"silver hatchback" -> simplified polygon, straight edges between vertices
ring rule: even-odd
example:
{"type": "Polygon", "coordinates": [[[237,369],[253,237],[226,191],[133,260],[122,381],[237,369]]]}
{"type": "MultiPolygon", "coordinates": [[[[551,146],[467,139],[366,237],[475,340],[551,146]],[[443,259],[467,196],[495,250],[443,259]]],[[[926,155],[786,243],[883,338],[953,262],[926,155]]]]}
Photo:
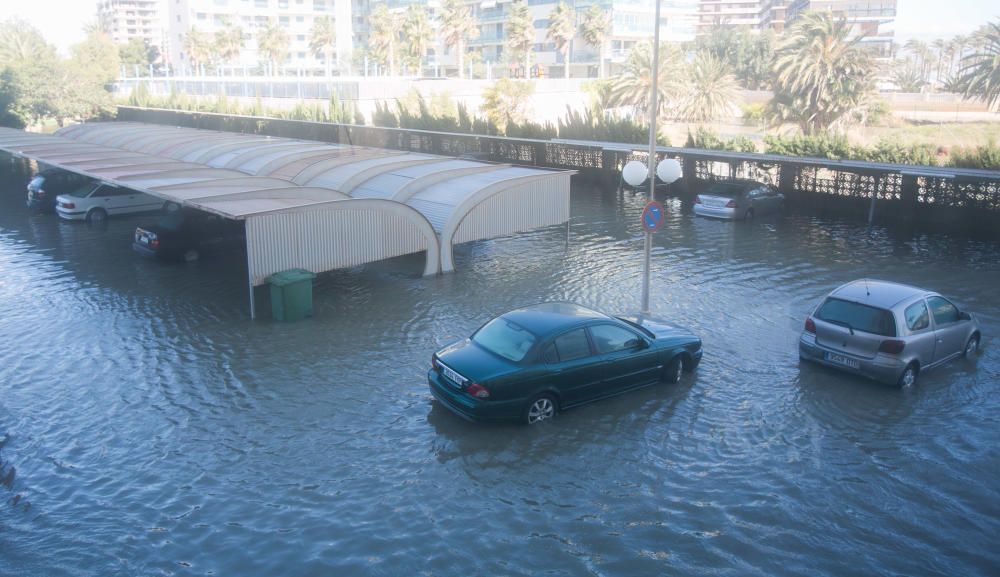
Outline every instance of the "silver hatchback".
{"type": "Polygon", "coordinates": [[[879,280],[861,279],[846,284],[832,291],[806,320],[799,344],[800,358],[903,387],[913,385],[920,373],[960,356],[971,357],[978,349],[982,337],[977,319],[937,293],[916,287],[879,280]]]}

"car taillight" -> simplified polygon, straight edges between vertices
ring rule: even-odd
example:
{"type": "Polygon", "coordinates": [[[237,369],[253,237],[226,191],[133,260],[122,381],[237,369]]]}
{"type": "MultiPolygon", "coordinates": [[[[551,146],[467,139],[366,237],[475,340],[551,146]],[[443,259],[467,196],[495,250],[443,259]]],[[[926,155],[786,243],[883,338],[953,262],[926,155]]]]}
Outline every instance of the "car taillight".
{"type": "Polygon", "coordinates": [[[881,342],[878,351],[890,354],[899,354],[905,349],[905,341],[897,340],[886,340],[881,342]]]}
{"type": "Polygon", "coordinates": [[[46,196],[46,192],[44,190],[40,189],[34,192],[34,193],[36,197],[42,197],[46,196]]]}
{"type": "Polygon", "coordinates": [[[471,395],[477,398],[482,399],[486,399],[490,397],[490,392],[486,388],[479,384],[473,383],[466,388],[466,392],[471,395]]]}
{"type": "Polygon", "coordinates": [[[701,200],[700,196],[696,196],[694,200],[694,203],[697,204],[702,204],[702,200],[701,200]]]}
{"type": "Polygon", "coordinates": [[[154,239],[150,241],[150,246],[154,248],[156,248],[158,247],[160,243],[159,240],[158,240],[154,238],[154,239]]]}
{"type": "Polygon", "coordinates": [[[432,368],[436,370],[439,370],[440,366],[436,354],[433,354],[431,360],[432,368]]]}
{"type": "Polygon", "coordinates": [[[816,330],[815,323],[811,317],[807,317],[805,324],[804,331],[815,334],[816,330]]]}
{"type": "Polygon", "coordinates": [[[67,209],[74,209],[75,207],[75,203],[68,203],[62,202],[61,201],[60,206],[67,209]]]}
{"type": "Polygon", "coordinates": [[[735,200],[729,200],[725,206],[727,208],[736,208],[737,205],[735,200]]]}

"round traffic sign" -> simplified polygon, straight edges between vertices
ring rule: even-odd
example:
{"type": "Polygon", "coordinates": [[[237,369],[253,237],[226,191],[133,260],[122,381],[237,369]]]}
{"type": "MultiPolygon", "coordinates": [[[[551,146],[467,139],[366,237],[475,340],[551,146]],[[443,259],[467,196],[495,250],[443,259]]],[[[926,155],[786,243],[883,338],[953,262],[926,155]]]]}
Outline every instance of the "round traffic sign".
{"type": "Polygon", "coordinates": [[[655,232],[662,224],[665,217],[665,211],[663,205],[656,201],[649,201],[644,208],[642,213],[641,220],[642,227],[648,232],[655,232]]]}

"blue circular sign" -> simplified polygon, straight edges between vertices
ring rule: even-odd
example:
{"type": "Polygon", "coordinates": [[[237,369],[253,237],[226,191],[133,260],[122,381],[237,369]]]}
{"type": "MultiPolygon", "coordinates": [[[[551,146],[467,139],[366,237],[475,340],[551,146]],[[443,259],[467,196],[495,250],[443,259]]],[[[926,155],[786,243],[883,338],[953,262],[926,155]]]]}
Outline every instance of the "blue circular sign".
{"type": "Polygon", "coordinates": [[[643,210],[641,218],[641,222],[642,226],[646,232],[654,232],[663,224],[665,216],[665,211],[663,205],[656,201],[651,201],[646,204],[643,210]]]}

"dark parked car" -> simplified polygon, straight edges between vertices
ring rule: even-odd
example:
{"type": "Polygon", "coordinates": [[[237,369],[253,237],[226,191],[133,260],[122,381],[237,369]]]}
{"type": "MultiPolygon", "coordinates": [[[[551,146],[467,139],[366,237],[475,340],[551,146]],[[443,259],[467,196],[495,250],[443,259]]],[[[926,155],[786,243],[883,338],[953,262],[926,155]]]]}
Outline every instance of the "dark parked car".
{"type": "Polygon", "coordinates": [[[532,425],[554,416],[558,411],[661,381],[678,382],[683,371],[694,371],[702,356],[702,341],[687,330],[666,323],[612,317],[572,303],[544,303],[508,312],[486,323],[470,337],[442,349],[432,356],[432,367],[428,373],[429,386],[435,398],[458,415],[475,421],[516,420],[532,425]]]}
{"type": "Polygon", "coordinates": [[[773,186],[750,180],[733,180],[713,183],[706,190],[695,197],[694,213],[701,216],[739,220],[781,211],[784,205],[784,196],[773,186]]]}
{"type": "Polygon", "coordinates": [[[207,250],[218,245],[236,244],[244,239],[244,230],[242,222],[223,218],[217,215],[192,209],[176,207],[165,214],[157,224],[145,225],[136,228],[132,249],[145,256],[173,260],[195,261],[207,250]]]}
{"type": "Polygon", "coordinates": [[[981,337],[980,327],[974,315],[960,308],[939,294],[922,288],[872,279],[859,279],[839,287],[830,293],[807,318],[799,343],[800,358],[903,387],[912,386],[920,373],[959,357],[972,357],[977,352],[981,337]]]}
{"type": "Polygon", "coordinates": [[[30,180],[27,186],[27,195],[26,204],[29,209],[40,212],[54,212],[57,196],[68,193],[80,188],[94,179],[88,177],[59,169],[52,168],[40,171],[30,180]]]}

